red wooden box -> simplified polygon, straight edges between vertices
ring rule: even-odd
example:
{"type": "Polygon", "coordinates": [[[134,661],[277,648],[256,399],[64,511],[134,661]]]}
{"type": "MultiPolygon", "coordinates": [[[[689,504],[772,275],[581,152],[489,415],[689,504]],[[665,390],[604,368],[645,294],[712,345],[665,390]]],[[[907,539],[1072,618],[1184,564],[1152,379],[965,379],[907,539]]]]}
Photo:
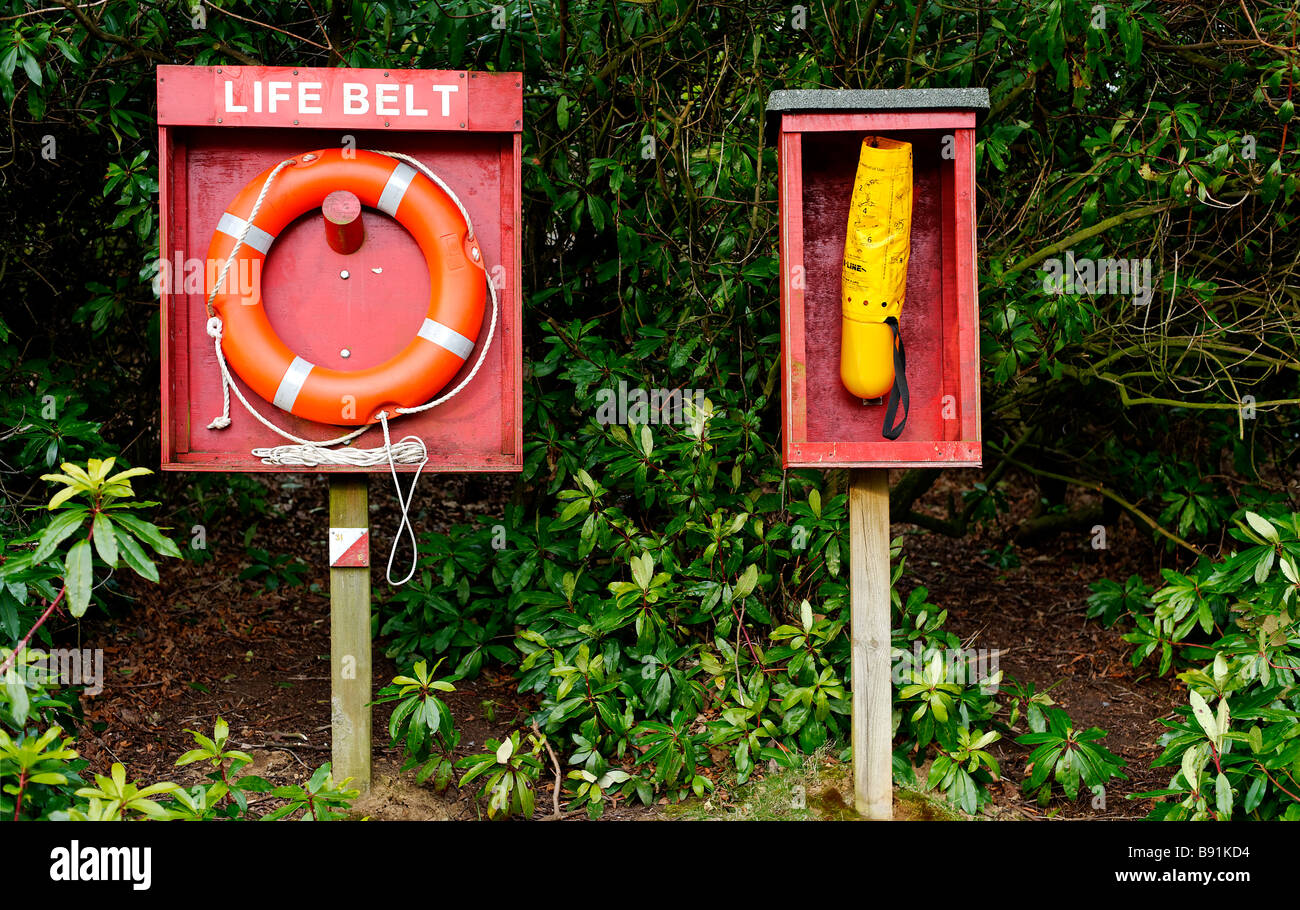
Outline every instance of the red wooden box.
{"type": "MultiPolygon", "coordinates": [[[[263,464],[250,450],[287,442],[258,423],[232,398],[230,428],[210,431],[206,426],[222,412],[221,380],[212,341],[206,334],[205,293],[183,283],[184,264],[203,260],[218,219],[238,191],[257,174],[284,159],[312,149],[346,147],[404,152],[424,162],[452,188],[468,210],[499,300],[498,327],[481,370],[464,390],[447,404],[389,423],[394,439],[413,434],[424,439],[430,458],[427,471],[514,471],[522,469],[522,390],[520,212],[522,75],[455,71],[160,66],[157,70],[162,258],[169,262],[161,289],[162,341],[162,467],[166,470],[277,471],[357,471],[351,466],[288,468],[263,464]]],[[[265,303],[272,326],[293,352],[327,368],[356,369],[384,362],[418,332],[428,303],[428,272],[415,240],[394,220],[369,208],[363,212],[366,239],[359,251],[345,256],[328,248],[319,212],[303,215],[277,237],[261,276],[265,303]]],[[[234,376],[250,403],[280,427],[300,437],[325,441],[349,430],[297,418],[260,398],[234,376]]],[[[383,445],[377,425],[352,443],[367,448],[383,445]]],[[[459,383],[478,357],[478,346],[448,389],[459,383]]],[[[492,309],[489,302],[478,342],[485,338],[492,309]]],[[[369,470],[388,472],[386,463],[369,470]]]]}
{"type": "Polygon", "coordinates": [[[977,466],[981,464],[978,332],[975,245],[974,137],[977,115],[989,105],[985,89],[949,90],[779,91],[768,100],[769,121],[777,126],[779,156],[783,451],[784,467],[977,466]],[[914,193],[911,252],[900,332],[906,351],[910,409],[905,430],[896,441],[881,437],[885,402],[865,404],[845,389],[840,380],[841,273],[850,199],[862,138],[873,133],[913,144],[914,193]]]}

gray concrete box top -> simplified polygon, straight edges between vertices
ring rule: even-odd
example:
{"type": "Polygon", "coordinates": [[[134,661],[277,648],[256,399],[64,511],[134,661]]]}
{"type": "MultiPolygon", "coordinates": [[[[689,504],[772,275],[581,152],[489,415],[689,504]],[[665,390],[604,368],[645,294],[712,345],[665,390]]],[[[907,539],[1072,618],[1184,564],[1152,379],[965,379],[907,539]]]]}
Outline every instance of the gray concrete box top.
{"type": "Polygon", "coordinates": [[[986,111],[989,107],[989,97],[987,88],[885,89],[855,90],[778,90],[770,94],[766,108],[768,112],[855,112],[935,110],[933,109],[986,111]]]}

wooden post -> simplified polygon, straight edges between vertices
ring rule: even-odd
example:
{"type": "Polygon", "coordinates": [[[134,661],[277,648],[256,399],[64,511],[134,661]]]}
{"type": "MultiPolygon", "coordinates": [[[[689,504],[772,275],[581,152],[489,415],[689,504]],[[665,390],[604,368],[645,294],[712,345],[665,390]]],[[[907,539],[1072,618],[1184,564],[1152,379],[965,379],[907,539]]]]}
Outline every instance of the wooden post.
{"type": "Polygon", "coordinates": [[[852,730],[855,810],[869,819],[885,820],[892,819],[892,726],[890,542],[888,468],[852,469],[849,496],[851,599],[852,730]]]}
{"type": "Polygon", "coordinates": [[[353,786],[364,792],[370,788],[371,768],[371,652],[370,577],[368,553],[368,519],[367,474],[331,474],[329,484],[330,548],[332,772],[336,782],[351,776],[353,786]]]}

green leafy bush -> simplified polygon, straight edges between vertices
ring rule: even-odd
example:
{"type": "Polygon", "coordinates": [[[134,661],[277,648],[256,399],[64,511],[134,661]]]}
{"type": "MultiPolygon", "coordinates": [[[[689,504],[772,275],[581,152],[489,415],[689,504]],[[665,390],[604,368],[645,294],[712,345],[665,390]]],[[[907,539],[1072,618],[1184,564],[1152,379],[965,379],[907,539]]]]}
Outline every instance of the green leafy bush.
{"type": "Polygon", "coordinates": [[[172,799],[155,818],[188,820],[235,819],[275,821],[280,820],[335,820],[343,817],[360,791],[346,788],[349,781],[335,782],[328,761],[317,768],[305,783],[275,786],[258,775],[238,773],[254,761],[250,754],[228,747],[229,726],[222,718],[217,718],[211,738],[194,730],[189,731],[197,747],[186,752],[174,763],[179,767],[200,762],[207,762],[214,769],[206,775],[211,783],[198,785],[188,790],[173,784],[157,785],[149,790],[169,793],[172,799]],[[251,809],[249,794],[262,794],[283,802],[278,807],[260,816],[251,809]]]}
{"type": "Polygon", "coordinates": [[[260,581],[264,592],[271,592],[282,588],[304,586],[309,568],[302,560],[288,554],[272,553],[262,548],[248,547],[246,553],[250,563],[238,574],[241,580],[260,581]]]}
{"type": "Polygon", "coordinates": [[[1053,783],[1059,784],[1066,797],[1071,800],[1077,799],[1081,783],[1089,791],[1096,793],[1114,778],[1128,779],[1122,772],[1125,762],[1099,743],[1107,734],[1096,726],[1080,731],[1066,712],[1056,706],[1045,709],[1046,729],[1025,734],[1017,738],[1017,743],[1034,747],[1027,761],[1027,773],[1023,786],[1026,791],[1035,796],[1040,805],[1047,805],[1052,794],[1053,783]]]}
{"type": "Polygon", "coordinates": [[[58,689],[43,664],[48,654],[28,644],[38,634],[48,635],[43,624],[62,603],[73,617],[83,616],[91,603],[97,569],[123,564],[148,581],[158,581],[158,570],[145,546],[159,556],[178,557],[180,552],[158,527],[135,513],[158,503],[135,500],[131,479],[152,473],[142,467],[113,472],[115,459],[91,459],[83,466],[65,462],[59,474],[44,475],[43,479],[60,485],[44,511],[53,517],[5,547],[0,565],[0,602],[6,631],[25,625],[29,628],[16,648],[0,648],[0,814],[7,819],[78,820],[251,818],[247,793],[267,793],[285,803],[264,818],[335,819],[358,793],[332,781],[328,763],[314,773],[304,786],[274,787],[256,775],[235,775],[253,760],[248,754],[228,747],[229,726],[218,717],[212,738],[190,730],[197,746],[179,758],[178,767],[205,760],[212,765],[211,783],[185,790],[170,781],[144,785],[128,779],[125,767],[118,761],[89,785],[80,774],[88,764],[76,754],[74,738],[60,724],[78,716],[77,684],[58,689]]]}
{"type": "MultiPolygon", "coordinates": [[[[1162,672],[1172,662],[1191,667],[1177,674],[1189,687],[1189,704],[1180,708],[1161,741],[1164,749],[1154,766],[1177,768],[1167,788],[1140,795],[1160,798],[1150,816],[1162,819],[1300,819],[1300,641],[1296,621],[1300,585],[1300,513],[1246,514],[1228,531],[1238,548],[1219,561],[1200,560],[1187,575],[1174,574],[1153,597],[1158,612],[1146,625],[1183,648],[1176,656],[1161,655],[1162,672]],[[1186,641],[1194,623],[1213,635],[1207,642],[1186,641]]],[[[1133,637],[1142,643],[1139,651],[1151,651],[1142,625],[1133,637]]]]}
{"type": "Polygon", "coordinates": [[[893,551],[897,561],[892,570],[893,630],[893,658],[905,671],[901,687],[896,693],[894,713],[894,778],[915,785],[914,768],[932,760],[926,786],[942,790],[950,801],[967,813],[974,814],[988,801],[988,785],[1001,776],[998,763],[984,748],[1001,738],[1000,731],[984,729],[993,724],[998,708],[994,695],[1003,680],[1002,672],[991,667],[987,676],[977,679],[979,666],[969,666],[959,637],[944,627],[948,613],[929,601],[928,589],[916,586],[904,600],[898,589],[907,562],[901,556],[898,540],[893,551]]]}
{"type": "MultiPolygon", "coordinates": [[[[478,780],[479,795],[487,797],[487,814],[490,819],[505,818],[517,815],[528,819],[533,815],[535,804],[535,785],[542,768],[540,754],[543,747],[543,739],[535,734],[528,734],[529,749],[521,748],[521,732],[516,731],[503,741],[489,738],[482,753],[464,757],[455,764],[465,772],[459,783],[460,788],[478,780]]],[[[599,800],[599,793],[594,798],[599,800]]]]}
{"type": "Polygon", "coordinates": [[[389,719],[390,747],[400,747],[405,757],[403,771],[418,767],[417,782],[433,779],[435,790],[442,791],[451,782],[454,772],[454,751],[461,740],[449,708],[435,693],[455,691],[451,682],[432,678],[441,661],[430,669],[425,661],[416,661],[411,676],[400,675],[376,694],[375,703],[398,702],[389,719]]]}
{"type": "Polygon", "coordinates": [[[72,820],[83,821],[118,821],[128,819],[168,820],[169,816],[167,809],[152,797],[173,793],[180,788],[172,782],[163,782],[140,787],[138,782],[127,780],[125,768],[120,762],[114,762],[108,775],[95,775],[95,786],[88,786],[77,790],[76,795],[87,800],[87,804],[74,806],[68,810],[67,817],[72,820]]]}
{"type": "Polygon", "coordinates": [[[1137,575],[1132,575],[1122,584],[1110,579],[1102,579],[1090,584],[1091,592],[1088,599],[1087,617],[1099,619],[1104,626],[1111,627],[1122,619],[1146,615],[1152,608],[1150,597],[1153,589],[1137,575]]]}
{"type": "MultiPolygon", "coordinates": [[[[506,664],[517,662],[519,654],[508,644],[517,597],[502,605],[501,592],[508,588],[519,590],[526,587],[544,554],[529,551],[533,546],[545,547],[544,524],[531,535],[516,531],[508,535],[499,549],[492,544],[498,537],[495,524],[476,527],[462,525],[451,528],[446,534],[421,535],[417,548],[418,569],[415,577],[384,600],[376,614],[376,631],[388,639],[387,656],[405,662],[420,656],[438,656],[453,662],[454,676],[461,678],[477,675],[486,659],[506,664]]],[[[520,515],[513,509],[500,529],[515,525],[520,515]]]]}
{"type": "Polygon", "coordinates": [[[59,689],[49,670],[46,651],[32,646],[33,640],[50,643],[46,620],[63,605],[73,617],[83,616],[91,604],[96,574],[124,565],[149,581],[158,581],[157,568],[146,548],[161,556],[178,556],[176,547],[159,528],[136,513],[157,503],[135,500],[131,479],[152,472],[141,467],[114,472],[115,459],[91,459],[83,466],[65,461],[59,474],[44,475],[42,479],[61,485],[35,522],[0,549],[0,626],[17,647],[0,649],[0,815],[16,820],[62,818],[75,809],[76,797],[91,794],[87,811],[96,818],[152,813],[157,805],[148,798],[166,790],[137,789],[118,768],[89,788],[79,773],[87,764],[76,756],[74,738],[64,733],[80,712],[75,686],[59,689]]]}
{"type": "Polygon", "coordinates": [[[86,762],[77,758],[72,738],[65,735],[59,726],[50,726],[38,735],[33,731],[21,730],[13,737],[6,729],[0,729],[0,797],[0,816],[6,820],[33,819],[41,820],[54,818],[70,805],[75,785],[83,782],[77,772],[85,768],[86,762]]]}

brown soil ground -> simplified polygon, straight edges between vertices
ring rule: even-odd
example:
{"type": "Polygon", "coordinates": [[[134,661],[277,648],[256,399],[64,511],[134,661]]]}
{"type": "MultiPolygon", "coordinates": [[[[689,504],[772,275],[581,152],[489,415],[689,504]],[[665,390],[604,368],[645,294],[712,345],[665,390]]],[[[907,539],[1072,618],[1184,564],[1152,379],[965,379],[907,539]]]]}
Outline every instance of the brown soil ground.
{"type": "MultiPolygon", "coordinates": [[[[166,564],[161,585],[124,582],[135,604],[81,624],[81,643],[105,649],[105,686],[99,697],[87,697],[78,748],[93,772],[103,773],[113,761],[122,761],[133,778],[190,785],[202,779],[202,765],[174,768],[176,758],[193,745],[186,728],[210,734],[218,715],[230,724],[232,742],[257,758],[252,770],[276,784],[300,783],[329,756],[329,632],[325,546],[326,479],[310,475],[273,486],[268,496],[279,517],[262,520],[252,544],[276,552],[292,552],[310,567],[306,585],[266,592],[258,582],[237,577],[246,564],[242,518],[233,514],[206,531],[211,560],[166,564]]],[[[1131,667],[1121,628],[1105,629],[1084,617],[1089,582],[1105,577],[1122,579],[1134,572],[1154,581],[1163,555],[1146,534],[1123,522],[1108,530],[1108,550],[1093,550],[1088,536],[1062,537],[1036,550],[1018,550],[1019,567],[997,568],[988,552],[1002,548],[1004,530],[987,527],[960,541],[897,524],[893,533],[906,535],[904,589],[925,584],[931,600],[950,611],[949,625],[970,648],[999,649],[1002,670],[1045,690],[1082,726],[1098,725],[1110,733],[1103,744],[1127,760],[1129,778],[1108,788],[1105,809],[1093,809],[1091,793],[1070,804],[1059,798],[1043,810],[1021,794],[1019,786],[1029,750],[1005,739],[992,748],[1004,772],[988,814],[1003,818],[1141,818],[1148,806],[1124,796],[1165,785],[1167,773],[1150,771],[1163,716],[1184,699],[1176,682],[1152,676],[1149,666],[1131,667]]],[[[380,705],[374,717],[374,790],[355,805],[355,816],[385,819],[474,819],[482,807],[470,794],[418,786],[387,741],[388,705],[380,705]]],[[[518,730],[536,703],[516,695],[509,673],[488,669],[446,698],[462,733],[461,752],[481,751],[484,740],[518,730]]],[[[422,479],[416,529],[440,530],[478,514],[497,514],[510,493],[510,480],[471,476],[422,479]]],[[[375,596],[387,590],[383,568],[396,515],[388,479],[376,475],[371,483],[375,596]]],[[[373,683],[376,690],[399,672],[376,642],[373,683]]],[[[945,476],[922,503],[941,503],[971,477],[945,476]]],[[[1011,520],[1027,514],[1035,498],[1031,490],[1010,488],[1011,520]]],[[[554,780],[548,768],[537,794],[538,817],[551,816],[554,780]]],[[[661,810],[615,805],[606,819],[658,818],[661,810]]],[[[161,519],[182,531],[198,519],[180,507],[161,519]]]]}

